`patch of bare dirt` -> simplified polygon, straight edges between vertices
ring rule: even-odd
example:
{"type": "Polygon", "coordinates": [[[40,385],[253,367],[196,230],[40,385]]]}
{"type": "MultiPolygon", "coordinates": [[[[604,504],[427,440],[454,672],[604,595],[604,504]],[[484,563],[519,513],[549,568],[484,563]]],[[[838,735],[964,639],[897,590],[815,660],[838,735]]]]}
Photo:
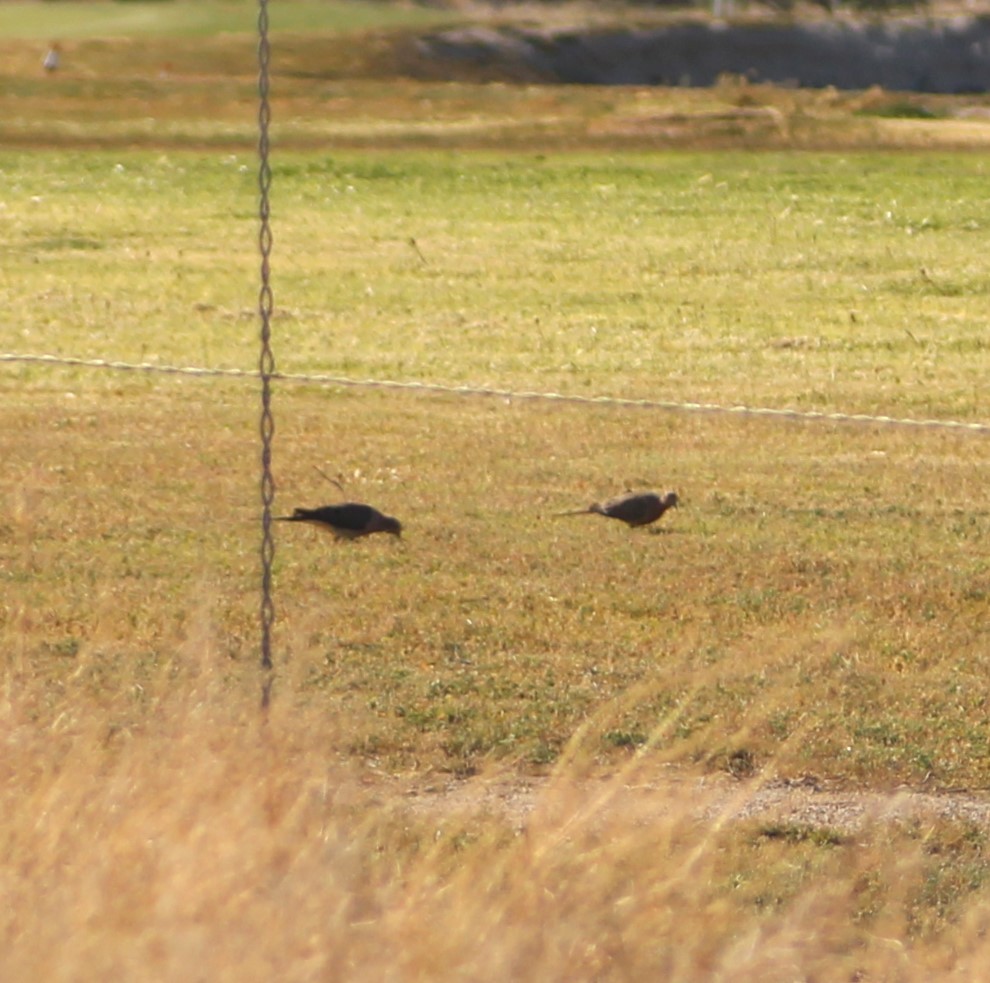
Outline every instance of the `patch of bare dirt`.
{"type": "Polygon", "coordinates": [[[401,793],[416,813],[464,819],[479,814],[500,815],[517,828],[524,828],[534,821],[566,822],[578,816],[590,820],[620,817],[628,824],[647,824],[688,815],[711,824],[752,819],[769,825],[806,826],[850,835],[874,824],[925,818],[963,821],[981,825],[990,824],[990,793],[962,790],[928,792],[905,788],[888,791],[839,790],[812,778],[797,780],[734,779],[723,775],[690,776],[672,770],[645,780],[612,776],[576,782],[554,778],[497,777],[407,785],[401,793]]]}

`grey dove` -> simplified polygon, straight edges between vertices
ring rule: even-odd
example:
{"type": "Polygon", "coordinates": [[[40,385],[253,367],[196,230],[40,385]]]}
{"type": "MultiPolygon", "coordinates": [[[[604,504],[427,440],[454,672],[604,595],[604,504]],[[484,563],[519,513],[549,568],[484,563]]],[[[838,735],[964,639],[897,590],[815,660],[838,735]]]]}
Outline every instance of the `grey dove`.
{"type": "Polygon", "coordinates": [[[674,491],[668,491],[661,496],[655,493],[631,493],[615,497],[599,503],[595,503],[587,508],[557,514],[563,516],[590,514],[596,514],[621,521],[632,527],[636,527],[648,525],[656,521],[669,509],[678,506],[678,496],[674,491]]]}
{"type": "Polygon", "coordinates": [[[388,533],[401,538],[402,527],[399,521],[366,504],[358,503],[344,503],[324,506],[312,509],[296,508],[291,516],[283,516],[275,517],[277,521],[305,522],[331,532],[336,538],[347,539],[354,539],[380,532],[388,533]]]}

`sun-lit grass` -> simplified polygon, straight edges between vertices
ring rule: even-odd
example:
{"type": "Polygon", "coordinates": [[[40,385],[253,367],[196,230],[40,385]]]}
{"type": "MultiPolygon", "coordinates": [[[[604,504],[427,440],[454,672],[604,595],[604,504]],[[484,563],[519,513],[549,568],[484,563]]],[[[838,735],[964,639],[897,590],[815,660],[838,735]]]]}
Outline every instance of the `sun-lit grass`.
{"type": "MultiPolygon", "coordinates": [[[[668,153],[651,155],[277,154],[273,195],[277,355],[281,370],[651,398],[976,420],[990,416],[985,384],[986,286],[978,243],[990,220],[982,190],[987,168],[979,156],[731,154],[668,153]]],[[[27,153],[2,156],[7,234],[0,290],[7,311],[7,347],[103,358],[250,367],[255,356],[243,342],[253,328],[257,272],[255,162],[250,155],[27,153]]]]}
{"type": "MultiPolygon", "coordinates": [[[[353,716],[349,748],[389,769],[428,768],[468,773],[495,759],[527,768],[551,763],[581,723],[596,720],[587,748],[593,761],[607,762],[647,743],[659,726],[658,758],[728,769],[736,752],[773,771],[879,783],[987,784],[981,689],[986,657],[979,619],[989,589],[981,474],[987,455],[982,439],[865,428],[787,428],[713,418],[280,388],[276,402],[279,511],[338,497],[313,466],[341,474],[347,493],[400,516],[408,530],[403,546],[375,541],[340,550],[305,528],[278,528],[277,600],[280,698],[353,716]],[[677,487],[685,502],[660,533],[626,531],[592,517],[549,517],[622,488],[677,487]]],[[[21,378],[6,369],[5,422],[8,651],[58,691],[70,674],[103,683],[132,658],[160,662],[196,606],[210,622],[233,672],[252,675],[255,658],[257,585],[254,425],[245,384],[32,373],[21,378]]]]}
{"type": "MultiPolygon", "coordinates": [[[[284,507],[338,494],[316,475],[313,464],[343,471],[350,493],[410,514],[408,550],[301,551],[307,537],[284,534],[286,624],[325,620],[324,602],[348,615],[349,630],[308,628],[306,692],[356,692],[372,711],[354,746],[395,763],[423,760],[462,772],[491,755],[546,764],[589,712],[646,683],[601,737],[601,754],[641,743],[671,711],[692,755],[716,762],[730,753],[752,705],[767,707],[750,741],[761,759],[873,782],[937,776],[945,783],[984,783],[981,704],[964,695],[982,671],[981,637],[972,624],[988,590],[981,495],[984,440],[917,431],[801,427],[520,403],[516,405],[279,387],[277,467],[284,507]],[[547,523],[545,514],[637,485],[677,487],[686,503],[669,537],[633,536],[583,520],[547,523]],[[799,694],[812,701],[826,678],[836,701],[809,714],[799,694]],[[331,585],[320,571],[329,557],[348,566],[331,585]],[[390,573],[367,584],[360,573],[370,558],[390,573]],[[587,556],[589,538],[617,549],[587,556]],[[381,607],[356,605],[371,590],[381,607]],[[720,673],[739,665],[730,687],[720,673]]],[[[282,371],[695,401],[985,421],[985,313],[970,244],[985,223],[979,158],[683,155],[557,159],[394,155],[278,158],[274,189],[275,348],[282,371]]],[[[204,578],[225,585],[218,615],[239,658],[254,632],[248,614],[226,598],[228,573],[249,599],[255,574],[251,439],[244,384],[60,373],[28,365],[8,368],[6,460],[21,464],[10,490],[33,553],[13,566],[37,568],[39,507],[16,504],[53,486],[75,517],[25,589],[50,570],[58,627],[33,643],[57,656],[90,650],[86,611],[95,596],[156,638],[204,578]],[[238,519],[203,534],[204,504],[220,498],[238,519]],[[87,474],[93,493],[77,503],[76,474],[87,474]],[[135,563],[135,529],[152,561],[135,563]],[[71,576],[65,545],[81,544],[71,576]],[[123,525],[110,518],[128,494],[123,525]]],[[[2,289],[9,316],[5,349],[139,361],[251,368],[255,325],[254,172],[244,157],[28,154],[6,157],[8,234],[2,289]]]]}
{"type": "MultiPolygon", "coordinates": [[[[687,980],[986,979],[988,845],[980,789],[988,788],[986,435],[405,392],[278,381],[274,392],[276,512],[352,496],[401,517],[405,540],[335,544],[310,529],[277,523],[273,705],[259,714],[258,388],[250,381],[12,363],[0,363],[0,735],[1,979],[687,980]],[[943,810],[861,822],[806,790],[804,814],[756,810],[761,795],[794,780],[845,792],[968,789],[965,800],[939,795],[943,810]],[[683,504],[654,531],[554,514],[631,487],[676,488],[683,504]]],[[[662,115],[669,93],[312,80],[307,53],[276,109],[273,202],[274,350],[281,371],[987,422],[986,163],[976,154],[745,151],[750,134],[714,114],[757,98],[787,112],[785,140],[848,131],[911,143],[956,121],[850,118],[853,96],[830,118],[829,97],[725,85],[715,92],[675,94],[696,118],[662,115]],[[672,152],[664,142],[672,127],[696,148],[672,152]],[[727,138],[732,152],[699,151],[727,138]]],[[[195,45],[164,79],[122,43],[107,78],[86,62],[54,80],[10,73],[0,128],[50,148],[0,152],[0,351],[254,369],[257,357],[257,186],[250,78],[197,79],[195,45]]],[[[223,58],[250,65],[250,44],[217,44],[223,58]]]]}

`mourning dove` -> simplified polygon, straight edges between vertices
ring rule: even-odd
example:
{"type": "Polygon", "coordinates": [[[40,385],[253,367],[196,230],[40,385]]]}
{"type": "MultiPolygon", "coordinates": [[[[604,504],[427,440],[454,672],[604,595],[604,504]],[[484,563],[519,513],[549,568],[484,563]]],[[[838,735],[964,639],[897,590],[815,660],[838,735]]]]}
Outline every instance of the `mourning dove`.
{"type": "Polygon", "coordinates": [[[277,521],[303,522],[312,524],[329,531],[337,538],[354,539],[379,532],[388,533],[401,538],[402,525],[398,520],[382,513],[369,505],[358,503],[342,503],[342,504],[322,506],[314,509],[296,508],[293,515],[276,517],[277,521]]]}
{"type": "Polygon", "coordinates": [[[645,526],[656,521],[669,509],[678,505],[678,496],[674,491],[668,491],[661,496],[655,493],[632,493],[616,497],[600,503],[594,503],[589,508],[557,514],[563,516],[589,514],[596,514],[620,520],[631,527],[645,526]]]}

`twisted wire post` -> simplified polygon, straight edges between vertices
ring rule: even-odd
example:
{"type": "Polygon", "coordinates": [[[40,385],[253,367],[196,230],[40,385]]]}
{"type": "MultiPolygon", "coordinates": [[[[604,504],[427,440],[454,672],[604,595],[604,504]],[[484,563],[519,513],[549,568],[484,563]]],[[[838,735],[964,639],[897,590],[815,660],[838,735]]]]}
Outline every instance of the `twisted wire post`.
{"type": "Polygon", "coordinates": [[[262,573],[260,618],[261,624],[261,667],[265,675],[262,690],[262,706],[267,709],[270,699],[272,675],[271,637],[275,614],[272,596],[272,571],[275,551],[271,514],[275,488],[271,467],[271,453],[274,425],[271,407],[271,381],[276,369],[270,342],[273,295],[270,283],[270,257],[272,245],[269,196],[271,184],[271,169],[269,159],[269,127],[271,116],[269,100],[269,71],[270,49],[268,35],[268,0],[259,0],[258,30],[259,34],[259,156],[260,226],[259,237],[261,283],[259,301],[261,351],[259,365],[261,384],[261,414],[260,418],[262,527],[261,558],[262,573]]]}

